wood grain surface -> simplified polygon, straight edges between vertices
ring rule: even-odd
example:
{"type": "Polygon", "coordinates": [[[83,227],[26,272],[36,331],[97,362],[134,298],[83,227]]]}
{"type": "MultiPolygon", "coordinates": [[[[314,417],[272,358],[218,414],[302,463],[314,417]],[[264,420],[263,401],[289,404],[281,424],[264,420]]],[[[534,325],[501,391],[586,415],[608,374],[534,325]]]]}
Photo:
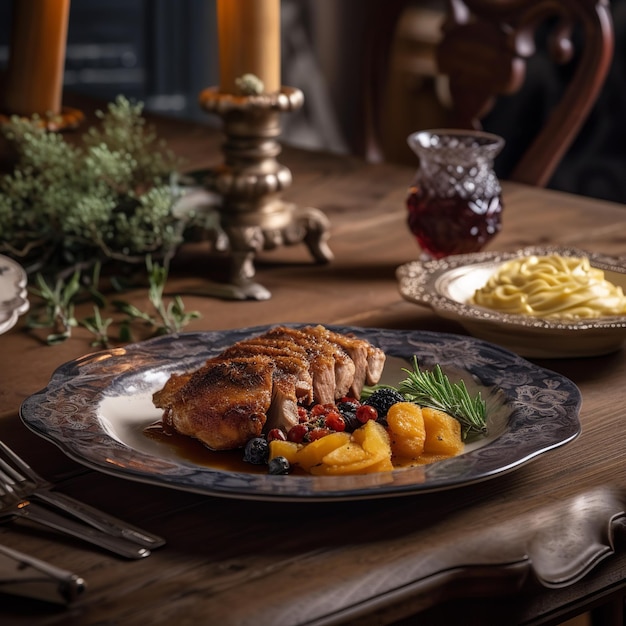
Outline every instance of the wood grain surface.
{"type": "MultiPolygon", "coordinates": [[[[127,562],[49,532],[17,523],[0,525],[0,542],[76,572],[86,578],[89,590],[75,607],[59,608],[7,596],[0,603],[0,623],[20,625],[93,624],[220,624],[224,625],[369,624],[415,623],[426,624],[554,624],[597,605],[614,610],[625,587],[626,561],[624,523],[620,516],[626,505],[626,357],[624,351],[595,358],[536,361],[572,379],[582,391],[582,436],[512,472],[472,486],[417,496],[355,502],[305,503],[269,503],[207,497],[134,482],[88,470],[27,430],[17,417],[20,404],[29,395],[45,386],[56,366],[91,351],[89,334],[79,328],[66,343],[50,348],[23,329],[23,322],[0,338],[0,437],[47,477],[57,481],[62,490],[166,537],[168,544],[143,561],[127,562]],[[594,541],[610,546],[605,558],[580,580],[560,589],[549,589],[537,578],[537,562],[549,557],[557,539],[573,527],[594,533],[594,541]],[[536,544],[530,529],[544,518],[548,542],[536,544]]],[[[329,265],[315,265],[302,245],[265,252],[257,259],[257,279],[273,293],[265,302],[222,301],[201,295],[207,278],[218,272],[221,262],[203,242],[187,245],[176,259],[168,289],[182,294],[187,308],[201,310],[203,317],[189,325],[188,330],[223,329],[278,322],[340,323],[369,327],[420,329],[462,333],[460,326],[437,318],[430,310],[401,300],[394,269],[419,255],[405,224],[404,196],[414,171],[409,167],[366,164],[355,158],[286,149],[280,159],[293,170],[294,182],[285,197],[323,210],[333,223],[330,244],[337,259],[329,265]]],[[[563,244],[616,255],[626,254],[626,211],[618,205],[505,182],[504,229],[489,249],[514,249],[524,245],[563,244]]],[[[219,162],[219,137],[210,126],[165,120],[158,129],[193,170],[219,162]]],[[[127,298],[141,306],[147,305],[145,289],[137,288],[127,298]]]]}

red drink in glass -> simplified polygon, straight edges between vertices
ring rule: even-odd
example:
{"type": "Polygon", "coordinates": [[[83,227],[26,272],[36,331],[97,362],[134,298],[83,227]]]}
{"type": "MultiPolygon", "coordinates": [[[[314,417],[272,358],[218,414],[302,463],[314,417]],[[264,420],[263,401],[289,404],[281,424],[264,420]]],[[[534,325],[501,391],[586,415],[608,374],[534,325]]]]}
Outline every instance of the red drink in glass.
{"type": "Polygon", "coordinates": [[[459,196],[443,197],[432,196],[426,193],[422,193],[418,187],[411,187],[407,201],[409,229],[416,238],[419,245],[425,253],[437,259],[454,254],[479,252],[501,229],[502,200],[500,194],[487,198],[478,198],[466,199],[459,196]]]}
{"type": "Polygon", "coordinates": [[[419,158],[420,163],[407,197],[408,225],[426,257],[441,258],[449,255],[478,252],[500,231],[502,209],[501,186],[493,168],[493,160],[503,146],[504,140],[496,135],[479,131],[451,129],[436,129],[414,133],[407,138],[409,145],[419,158]]]}

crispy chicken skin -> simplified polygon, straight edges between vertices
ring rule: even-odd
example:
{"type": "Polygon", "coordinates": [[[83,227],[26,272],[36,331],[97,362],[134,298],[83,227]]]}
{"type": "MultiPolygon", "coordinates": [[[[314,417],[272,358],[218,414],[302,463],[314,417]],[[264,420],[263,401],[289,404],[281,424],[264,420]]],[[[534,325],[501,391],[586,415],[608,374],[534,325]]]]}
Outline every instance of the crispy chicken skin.
{"type": "Polygon", "coordinates": [[[244,446],[248,440],[261,434],[266,421],[272,398],[274,363],[269,357],[260,356],[255,358],[239,358],[210,361],[198,370],[189,375],[173,375],[162,389],[153,395],[154,406],[164,409],[163,423],[182,434],[194,437],[213,450],[226,450],[244,446]]]}
{"type": "Polygon", "coordinates": [[[164,410],[163,423],[179,433],[194,437],[213,450],[226,450],[245,446],[247,441],[273,428],[280,428],[286,432],[298,422],[298,405],[333,403],[348,393],[358,398],[364,384],[375,384],[380,378],[385,359],[384,353],[364,340],[330,331],[322,326],[311,326],[298,329],[278,325],[262,335],[238,342],[215,357],[209,359],[195,373],[173,374],[163,388],[152,396],[155,406],[164,410]]]}

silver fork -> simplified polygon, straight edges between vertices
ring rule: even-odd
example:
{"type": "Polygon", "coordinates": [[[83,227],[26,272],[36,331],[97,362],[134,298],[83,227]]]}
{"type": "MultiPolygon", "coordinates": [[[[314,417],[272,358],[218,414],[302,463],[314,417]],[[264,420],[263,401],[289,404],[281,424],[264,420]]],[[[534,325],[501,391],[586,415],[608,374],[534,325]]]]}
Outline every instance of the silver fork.
{"type": "Polygon", "coordinates": [[[34,500],[42,502],[76,518],[98,530],[111,536],[121,538],[145,548],[154,549],[166,544],[164,539],[137,527],[55,490],[53,485],[38,474],[20,457],[4,443],[0,440],[0,454],[5,456],[4,460],[0,455],[0,477],[4,485],[13,495],[17,499],[28,499],[32,508],[34,500]]]}
{"type": "Polygon", "coordinates": [[[19,495],[12,487],[7,475],[0,471],[0,520],[4,518],[12,519],[16,518],[25,519],[85,541],[124,557],[132,559],[139,559],[149,556],[150,550],[120,537],[112,536],[102,532],[92,527],[63,516],[52,511],[19,495]]]}

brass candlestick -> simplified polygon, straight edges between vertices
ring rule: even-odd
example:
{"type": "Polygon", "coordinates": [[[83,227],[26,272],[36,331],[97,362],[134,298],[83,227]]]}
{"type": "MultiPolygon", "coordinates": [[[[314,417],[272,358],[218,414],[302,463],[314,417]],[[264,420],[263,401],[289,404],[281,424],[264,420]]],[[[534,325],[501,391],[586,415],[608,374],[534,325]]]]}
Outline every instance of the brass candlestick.
{"type": "MultiPolygon", "coordinates": [[[[63,106],[58,114],[50,113],[45,115],[19,116],[29,121],[34,125],[45,129],[52,132],[68,131],[77,129],[84,120],[84,114],[80,110],[63,106]]],[[[0,110],[0,124],[7,124],[15,114],[7,113],[0,110]]]]}
{"type": "Polygon", "coordinates": [[[318,263],[327,263],[334,257],[327,243],[330,224],[324,213],[313,207],[299,207],[282,199],[282,193],[292,182],[291,171],[276,160],[282,149],[277,139],[281,133],[279,114],[296,110],[302,106],[304,99],[302,92],[294,88],[283,87],[279,92],[242,96],[221,93],[212,87],[200,93],[200,104],[207,111],[222,117],[225,139],[223,146],[224,163],[205,174],[204,187],[222,197],[218,209],[220,227],[227,240],[226,246],[232,259],[228,284],[214,286],[214,295],[236,299],[248,299],[263,300],[271,297],[271,293],[264,287],[253,281],[255,273],[254,258],[259,251],[303,242],[318,263]]]}

